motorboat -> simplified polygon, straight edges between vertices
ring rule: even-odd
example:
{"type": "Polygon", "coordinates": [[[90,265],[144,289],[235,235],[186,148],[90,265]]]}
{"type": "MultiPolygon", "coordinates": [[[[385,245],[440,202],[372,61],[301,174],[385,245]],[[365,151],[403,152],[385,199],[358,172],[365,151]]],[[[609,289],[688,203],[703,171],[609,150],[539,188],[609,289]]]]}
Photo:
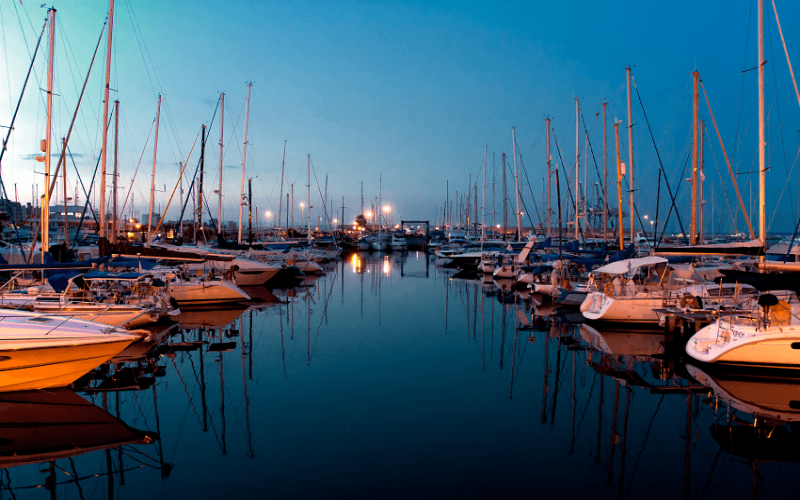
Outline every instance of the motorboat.
{"type": "Polygon", "coordinates": [[[390,245],[391,250],[398,251],[404,251],[408,249],[408,245],[405,236],[398,234],[393,234],[391,237],[389,245],[390,245]]]}
{"type": "Polygon", "coordinates": [[[108,327],[101,324],[64,317],[16,310],[0,310],[0,392],[40,389],[66,386],[119,353],[135,341],[144,338],[146,333],[108,327]]]}
{"type": "Polygon", "coordinates": [[[175,300],[180,307],[193,307],[226,304],[230,304],[250,300],[249,296],[235,284],[231,281],[209,276],[182,276],[180,271],[175,269],[162,269],[167,292],[171,298],[175,300]]]}
{"type": "Polygon", "coordinates": [[[685,347],[687,354],[697,361],[732,365],[779,368],[800,369],[800,304],[795,303],[791,305],[772,294],[762,294],[758,300],[763,310],[742,314],[721,316],[714,322],[701,329],[689,339],[685,347]]]}

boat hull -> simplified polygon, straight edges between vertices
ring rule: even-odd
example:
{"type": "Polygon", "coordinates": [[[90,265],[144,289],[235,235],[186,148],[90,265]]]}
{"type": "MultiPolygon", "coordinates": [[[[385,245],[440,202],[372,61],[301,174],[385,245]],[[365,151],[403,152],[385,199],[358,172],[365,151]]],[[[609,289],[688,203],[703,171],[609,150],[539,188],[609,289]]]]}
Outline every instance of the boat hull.
{"type": "Polygon", "coordinates": [[[199,306],[226,303],[232,303],[250,300],[249,296],[236,286],[223,282],[217,283],[185,283],[178,285],[170,284],[168,292],[170,296],[176,300],[181,307],[188,306],[199,306]]]}
{"type": "Polygon", "coordinates": [[[765,330],[754,325],[737,325],[718,321],[699,330],[686,344],[686,351],[689,356],[701,362],[744,366],[800,369],[800,325],[784,325],[765,330]]]}
{"type": "Polygon", "coordinates": [[[659,319],[655,309],[661,308],[664,298],[647,295],[617,298],[608,296],[601,292],[588,293],[580,307],[584,317],[588,320],[638,324],[659,324],[659,319]]]}
{"type": "Polygon", "coordinates": [[[71,345],[51,346],[37,345],[31,348],[5,349],[0,348],[0,392],[31,390],[67,386],[84,374],[105,362],[126,348],[134,341],[135,337],[128,335],[115,336],[107,340],[79,346],[71,345]]]}

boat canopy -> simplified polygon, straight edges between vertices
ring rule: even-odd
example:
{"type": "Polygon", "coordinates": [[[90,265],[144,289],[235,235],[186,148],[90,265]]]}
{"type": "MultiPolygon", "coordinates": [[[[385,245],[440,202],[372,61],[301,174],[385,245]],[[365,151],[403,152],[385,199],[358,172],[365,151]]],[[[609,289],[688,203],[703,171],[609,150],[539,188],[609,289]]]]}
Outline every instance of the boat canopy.
{"type": "Polygon", "coordinates": [[[82,276],[82,273],[76,272],[67,272],[69,273],[64,273],[53,275],[48,278],[47,282],[54,291],[58,293],[62,293],[67,290],[73,281],[80,288],[85,288],[85,283],[76,278],[82,276]]]}
{"type": "Polygon", "coordinates": [[[102,258],[86,260],[75,262],[60,263],[56,262],[44,264],[10,264],[0,266],[0,271],[42,270],[82,269],[90,269],[97,265],[107,262],[110,257],[100,257],[102,258]]]}
{"type": "Polygon", "coordinates": [[[128,280],[133,281],[149,275],[143,273],[131,272],[112,272],[92,271],[84,275],[84,279],[92,281],[107,281],[128,280]]]}
{"type": "Polygon", "coordinates": [[[594,272],[615,275],[622,275],[638,269],[642,267],[646,267],[669,262],[666,258],[655,256],[648,256],[650,257],[627,259],[611,263],[596,269],[594,272]]]}
{"type": "Polygon", "coordinates": [[[689,246],[671,247],[659,247],[655,252],[656,255],[748,255],[752,256],[756,255],[760,255],[764,253],[764,244],[759,240],[746,241],[711,244],[689,246]]]}

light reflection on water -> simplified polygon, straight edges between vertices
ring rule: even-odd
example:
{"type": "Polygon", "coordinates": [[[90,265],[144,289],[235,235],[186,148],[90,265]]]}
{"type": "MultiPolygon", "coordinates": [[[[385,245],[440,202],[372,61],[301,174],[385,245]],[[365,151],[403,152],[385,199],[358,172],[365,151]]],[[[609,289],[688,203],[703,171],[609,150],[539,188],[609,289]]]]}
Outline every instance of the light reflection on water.
{"type": "Polygon", "coordinates": [[[532,319],[523,293],[434,266],[426,254],[411,251],[400,254],[359,254],[325,266],[326,274],[290,290],[263,291],[265,306],[244,311],[185,311],[177,328],[161,331],[154,358],[132,349],[112,377],[91,382],[92,390],[79,393],[95,405],[67,407],[57,401],[0,401],[0,466],[2,498],[35,498],[51,494],[39,485],[53,485],[56,498],[133,497],[143,495],[169,498],[272,497],[409,497],[592,496],[602,498],[786,497],[795,494],[798,454],[791,422],[800,417],[798,385],[790,381],[706,373],[682,364],[681,350],[661,332],[643,332],[532,319]],[[7,452],[28,453],[33,464],[13,467],[7,452]],[[59,429],[71,452],[53,446],[53,428],[59,429]],[[86,436],[75,430],[104,429],[86,436]]]}

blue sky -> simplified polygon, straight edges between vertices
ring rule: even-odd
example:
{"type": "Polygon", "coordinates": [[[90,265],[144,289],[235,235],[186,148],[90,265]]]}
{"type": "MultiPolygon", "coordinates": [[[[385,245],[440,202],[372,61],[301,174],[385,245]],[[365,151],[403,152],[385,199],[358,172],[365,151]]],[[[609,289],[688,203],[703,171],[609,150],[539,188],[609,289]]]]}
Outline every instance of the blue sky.
{"type": "MultiPolygon", "coordinates": [[[[156,175],[156,201],[163,209],[202,123],[210,123],[220,92],[226,92],[223,220],[237,218],[247,82],[252,81],[246,177],[253,177],[254,201],[263,219],[266,210],[277,214],[283,144],[287,140],[286,184],[294,183],[295,206],[306,199],[306,154],[310,154],[317,180],[311,179],[315,220],[327,174],[329,199],[338,207],[344,197],[346,219],[351,220],[360,209],[361,181],[367,205],[378,196],[380,176],[384,200],[393,206],[394,217],[431,219],[444,203],[448,180],[451,200],[482,173],[484,145],[498,160],[504,151],[512,161],[511,126],[516,127],[517,143],[532,186],[521,191],[535,223],[531,190],[543,214],[544,118],[550,116],[569,172],[574,164],[575,97],[579,98],[600,170],[602,145],[601,101],[609,102],[609,149],[613,143],[613,119],[623,119],[622,155],[627,158],[625,66],[630,64],[670,183],[675,191],[690,145],[692,101],[690,72],[696,68],[702,76],[735,171],[755,171],[757,134],[756,72],[739,73],[756,65],[756,14],[754,2],[506,2],[494,4],[461,2],[168,2],[117,0],[111,85],[121,103],[120,182],[124,199],[140,157],[142,161],[132,189],[135,209],[145,213],[152,166],[152,140],[144,147],[155,115],[158,92],[164,96],[156,175]]],[[[800,213],[800,171],[797,167],[799,108],[769,4],[766,51],[769,179],[768,202],[772,231],[791,231],[800,213]]],[[[108,7],[104,1],[58,3],[54,139],[64,135],[108,7]]],[[[8,125],[46,9],[29,1],[0,2],[4,40],[0,68],[0,124],[8,125]]],[[[3,163],[2,177],[11,191],[16,183],[21,201],[30,201],[32,183],[43,181],[30,157],[44,133],[44,114],[45,56],[36,61],[37,84],[29,87],[3,163]]],[[[84,183],[89,181],[99,151],[104,43],[100,50],[71,147],[84,183]]],[[[722,231],[733,231],[735,196],[705,104],[700,117],[706,119],[713,142],[706,155],[706,219],[711,220],[711,186],[714,190],[714,226],[722,231]]],[[[654,216],[659,162],[634,93],[634,173],[639,213],[654,216]]],[[[797,64],[800,3],[776,1],[792,61],[797,64]]],[[[206,157],[213,189],[217,189],[219,121],[210,129],[206,157]]],[[[737,176],[746,205],[756,207],[758,178],[750,173],[737,176]]],[[[678,198],[682,219],[688,221],[688,188],[684,185],[678,198]]],[[[74,192],[75,169],[68,169],[68,183],[74,192]]],[[[197,145],[189,161],[193,170],[199,154],[197,145]]],[[[590,183],[595,182],[594,165],[590,165],[590,183]]],[[[167,214],[176,218],[175,200],[167,214]]],[[[738,214],[738,231],[747,228],[738,214]]],[[[662,215],[669,199],[662,197],[662,215]]],[[[554,162],[561,163],[553,145],[554,162]]]]}

